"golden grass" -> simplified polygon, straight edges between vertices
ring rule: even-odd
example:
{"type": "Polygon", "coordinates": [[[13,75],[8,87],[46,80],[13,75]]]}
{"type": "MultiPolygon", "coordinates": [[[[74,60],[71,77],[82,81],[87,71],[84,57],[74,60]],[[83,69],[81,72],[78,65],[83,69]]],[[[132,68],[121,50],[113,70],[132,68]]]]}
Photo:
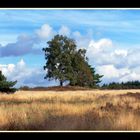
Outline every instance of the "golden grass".
{"type": "Polygon", "coordinates": [[[14,94],[0,94],[0,130],[94,130],[140,130],[140,90],[88,90],[84,91],[79,91],[23,91],[19,91],[14,94]]]}

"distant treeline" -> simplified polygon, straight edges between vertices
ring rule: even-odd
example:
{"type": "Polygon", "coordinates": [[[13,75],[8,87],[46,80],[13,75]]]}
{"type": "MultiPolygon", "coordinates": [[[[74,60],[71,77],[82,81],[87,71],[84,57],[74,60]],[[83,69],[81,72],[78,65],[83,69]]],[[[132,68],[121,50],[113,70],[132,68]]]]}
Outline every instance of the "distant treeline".
{"type": "Polygon", "coordinates": [[[102,84],[104,85],[100,88],[103,89],[140,89],[140,81],[129,81],[127,82],[122,82],[120,83],[114,82],[107,84],[102,84]]]}
{"type": "Polygon", "coordinates": [[[45,87],[34,87],[32,88],[27,86],[23,86],[19,88],[19,90],[30,91],[69,91],[84,90],[88,90],[92,88],[88,88],[76,86],[59,86],[45,87]]]}
{"type": "Polygon", "coordinates": [[[45,87],[37,87],[31,88],[27,86],[20,87],[19,89],[22,90],[31,90],[36,91],[40,90],[38,91],[49,90],[55,90],[59,91],[60,89],[60,91],[71,90],[85,90],[89,89],[87,90],[94,89],[140,89],[140,81],[129,81],[127,82],[120,82],[122,83],[113,82],[108,84],[104,84],[101,86],[99,86],[95,88],[87,88],[75,86],[66,86],[60,87],[62,86],[45,87]]]}

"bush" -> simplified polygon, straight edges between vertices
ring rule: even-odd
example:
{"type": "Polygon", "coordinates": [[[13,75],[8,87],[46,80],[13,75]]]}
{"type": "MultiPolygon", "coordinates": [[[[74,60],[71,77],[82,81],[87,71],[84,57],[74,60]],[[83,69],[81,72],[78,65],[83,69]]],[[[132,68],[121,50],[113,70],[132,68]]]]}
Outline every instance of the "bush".
{"type": "Polygon", "coordinates": [[[9,93],[13,93],[18,89],[12,87],[17,83],[17,81],[11,82],[13,81],[7,81],[7,78],[3,75],[1,71],[0,72],[0,92],[5,92],[9,94],[9,93]]]}

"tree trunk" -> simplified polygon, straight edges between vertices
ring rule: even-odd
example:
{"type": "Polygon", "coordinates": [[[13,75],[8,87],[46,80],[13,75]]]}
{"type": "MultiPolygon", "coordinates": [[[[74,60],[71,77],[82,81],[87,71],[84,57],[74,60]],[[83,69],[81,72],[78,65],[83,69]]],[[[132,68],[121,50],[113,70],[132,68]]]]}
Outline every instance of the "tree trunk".
{"type": "Polygon", "coordinates": [[[63,82],[64,81],[60,80],[60,86],[63,86],[63,82]]]}

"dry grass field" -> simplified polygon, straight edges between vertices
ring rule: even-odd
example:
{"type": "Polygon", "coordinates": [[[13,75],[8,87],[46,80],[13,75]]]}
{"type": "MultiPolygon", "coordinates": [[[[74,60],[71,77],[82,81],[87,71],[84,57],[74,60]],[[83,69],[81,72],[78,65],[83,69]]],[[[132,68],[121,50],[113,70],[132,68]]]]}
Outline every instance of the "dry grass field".
{"type": "Polygon", "coordinates": [[[14,94],[0,94],[0,130],[44,130],[50,131],[55,130],[68,130],[66,131],[73,130],[79,130],[92,131],[99,130],[103,131],[108,130],[140,130],[140,90],[81,90],[77,91],[19,91],[14,94]]]}

